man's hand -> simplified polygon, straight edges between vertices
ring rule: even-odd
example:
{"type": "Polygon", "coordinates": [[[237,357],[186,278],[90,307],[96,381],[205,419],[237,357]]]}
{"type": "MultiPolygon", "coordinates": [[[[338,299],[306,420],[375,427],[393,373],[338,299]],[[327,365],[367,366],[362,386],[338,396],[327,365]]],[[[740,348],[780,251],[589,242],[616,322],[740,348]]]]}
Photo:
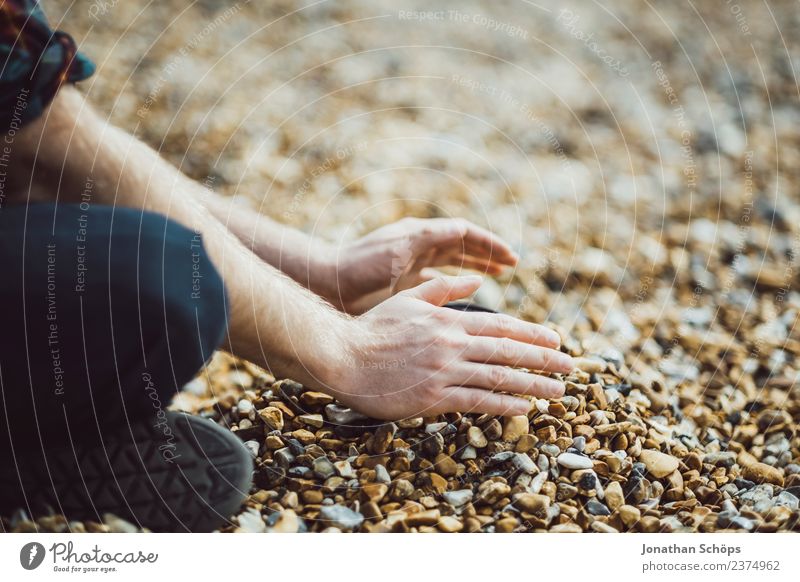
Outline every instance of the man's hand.
{"type": "Polygon", "coordinates": [[[435,267],[452,266],[476,270],[489,275],[498,275],[505,267],[515,265],[518,258],[508,245],[490,232],[468,221],[461,219],[427,219],[407,218],[378,229],[362,238],[335,251],[327,259],[328,267],[311,280],[311,287],[338,307],[350,313],[362,313],[399,291],[413,287],[438,275],[435,267]]]}
{"type": "Polygon", "coordinates": [[[564,384],[554,379],[513,369],[522,368],[545,372],[566,373],[573,369],[572,358],[557,350],[560,340],[558,334],[544,327],[499,314],[462,312],[441,307],[447,302],[468,296],[480,286],[481,277],[439,277],[396,295],[353,321],[355,328],[344,345],[346,351],[339,368],[331,370],[332,392],[344,403],[375,418],[394,419],[417,416],[427,416],[454,411],[496,414],[525,414],[530,408],[530,401],[515,395],[557,398],[564,394],[564,384]]]}

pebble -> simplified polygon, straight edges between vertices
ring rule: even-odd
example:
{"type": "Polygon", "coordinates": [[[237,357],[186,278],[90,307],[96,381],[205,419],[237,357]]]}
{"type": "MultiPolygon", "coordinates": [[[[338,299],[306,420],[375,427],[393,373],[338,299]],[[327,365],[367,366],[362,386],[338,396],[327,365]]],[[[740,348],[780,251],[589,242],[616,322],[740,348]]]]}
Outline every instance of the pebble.
{"type": "Polygon", "coordinates": [[[679,463],[678,459],[670,455],[651,449],[647,449],[642,451],[639,458],[645,465],[650,474],[657,478],[663,478],[677,470],[679,463]]]}
{"type": "Polygon", "coordinates": [[[780,486],[784,485],[784,478],[782,472],[775,467],[760,462],[756,462],[745,465],[743,471],[743,476],[748,479],[756,483],[769,483],[780,486]]]}
{"type": "Polygon", "coordinates": [[[473,499],[473,491],[470,489],[461,489],[463,490],[448,491],[441,494],[444,501],[457,508],[467,504],[473,499]]]}
{"type": "Polygon", "coordinates": [[[528,434],[530,430],[528,418],[524,415],[520,415],[505,418],[505,426],[503,427],[502,438],[504,441],[512,443],[517,443],[523,435],[528,434]]]}
{"type": "Polygon", "coordinates": [[[278,408],[269,406],[258,411],[258,415],[270,430],[275,430],[279,431],[283,430],[284,424],[283,412],[278,408]]]}
{"type": "Polygon", "coordinates": [[[534,474],[539,471],[534,461],[527,454],[519,453],[514,453],[512,459],[512,463],[515,468],[523,473],[534,474]]]}
{"type": "Polygon", "coordinates": [[[426,433],[431,434],[437,433],[449,425],[447,422],[439,422],[437,423],[433,423],[426,425],[425,430],[426,433]]]}
{"type": "Polygon", "coordinates": [[[588,513],[592,515],[601,516],[607,516],[611,514],[610,510],[602,503],[593,498],[586,501],[585,507],[588,513]]]}
{"type": "Polygon", "coordinates": [[[362,514],[342,505],[334,504],[336,505],[324,506],[320,508],[320,519],[324,520],[327,524],[338,528],[342,530],[355,530],[359,528],[364,521],[364,517],[362,514]]]}
{"type": "Polygon", "coordinates": [[[383,454],[388,450],[391,443],[398,428],[396,424],[392,423],[388,423],[380,426],[375,432],[372,441],[372,452],[376,454],[383,454]]]}
{"type": "Polygon", "coordinates": [[[617,510],[618,513],[622,522],[630,529],[634,528],[641,518],[641,511],[636,507],[629,505],[622,505],[617,510]]]}
{"type": "Polygon", "coordinates": [[[330,404],[325,407],[325,414],[329,421],[334,424],[343,426],[355,424],[368,419],[369,418],[349,408],[335,404],[330,404]]]}
{"type": "Polygon", "coordinates": [[[356,474],[350,462],[346,460],[342,460],[333,463],[336,471],[340,477],[347,479],[356,478],[356,474]]]}
{"type": "Polygon", "coordinates": [[[386,468],[383,465],[379,464],[375,466],[376,477],[376,481],[382,483],[388,484],[391,482],[391,478],[386,468]]]}
{"type": "Polygon", "coordinates": [[[434,509],[411,514],[406,519],[406,525],[410,527],[429,526],[433,526],[437,525],[441,516],[439,509],[434,509]]]}
{"type": "Polygon", "coordinates": [[[590,469],[593,467],[593,463],[590,458],[572,453],[562,453],[557,457],[557,462],[565,468],[574,470],[579,469],[590,469]]]}
{"type": "Polygon", "coordinates": [[[456,518],[451,516],[442,516],[438,521],[437,526],[439,530],[445,533],[456,533],[462,531],[464,527],[463,523],[456,518]]]}
{"type": "Polygon", "coordinates": [[[541,494],[521,493],[514,498],[514,505],[523,511],[534,514],[540,517],[544,516],[549,508],[551,503],[550,497],[541,494]]]}
{"type": "Polygon", "coordinates": [[[800,508],[800,499],[793,494],[787,491],[783,491],[774,498],[774,505],[787,507],[792,510],[796,510],[800,508]]]}
{"type": "Polygon", "coordinates": [[[321,428],[324,424],[323,418],[321,414],[303,414],[298,417],[298,420],[304,424],[310,426],[314,428],[321,428]]]}
{"type": "Polygon", "coordinates": [[[479,427],[473,426],[468,429],[467,434],[467,438],[469,445],[477,449],[481,449],[486,447],[488,445],[488,441],[482,430],[479,427]]]}

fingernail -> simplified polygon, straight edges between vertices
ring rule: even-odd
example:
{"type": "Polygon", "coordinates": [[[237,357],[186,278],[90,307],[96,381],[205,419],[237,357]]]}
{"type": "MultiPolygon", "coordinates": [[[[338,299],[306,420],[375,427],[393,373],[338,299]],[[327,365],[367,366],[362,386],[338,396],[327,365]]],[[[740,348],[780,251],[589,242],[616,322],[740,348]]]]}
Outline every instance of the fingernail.
{"type": "Polygon", "coordinates": [[[556,332],[552,330],[547,330],[547,339],[553,344],[557,346],[560,346],[561,342],[561,338],[559,334],[556,332]]]}
{"type": "Polygon", "coordinates": [[[575,369],[575,364],[574,360],[570,355],[562,354],[560,361],[562,368],[565,372],[570,372],[575,369]]]}

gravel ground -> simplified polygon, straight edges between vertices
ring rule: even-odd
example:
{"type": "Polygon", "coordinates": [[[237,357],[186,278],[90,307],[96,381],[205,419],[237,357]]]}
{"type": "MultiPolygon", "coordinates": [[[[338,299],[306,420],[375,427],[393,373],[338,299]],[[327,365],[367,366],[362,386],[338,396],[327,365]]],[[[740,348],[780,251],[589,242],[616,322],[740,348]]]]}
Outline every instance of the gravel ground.
{"type": "MultiPolygon", "coordinates": [[[[346,240],[404,216],[465,216],[503,235],[523,254],[519,269],[480,290],[481,301],[525,319],[549,322],[580,362],[561,401],[537,401],[529,416],[508,419],[458,414],[384,424],[361,417],[319,394],[223,354],[179,395],[174,407],[210,417],[239,434],[257,458],[256,486],[231,531],[717,531],[784,531],[800,528],[800,438],[798,294],[800,119],[796,73],[800,14],[792,3],[611,3],[605,7],[573,3],[467,2],[439,9],[422,2],[324,2],[299,11],[289,2],[221,4],[206,0],[190,5],[165,0],[142,10],[133,3],[97,4],[93,13],[73,8],[64,24],[99,63],[99,75],[84,85],[92,100],[120,126],[135,131],[194,177],[264,213],[333,240],[346,240]]],[[[115,530],[130,527],[112,519],[107,523],[72,526],[115,530]]],[[[64,518],[48,517],[38,527],[63,530],[64,518]]],[[[11,526],[23,530],[36,526],[16,515],[11,526]]],[[[57,16],[70,4],[59,0],[50,12],[57,16]]]]}

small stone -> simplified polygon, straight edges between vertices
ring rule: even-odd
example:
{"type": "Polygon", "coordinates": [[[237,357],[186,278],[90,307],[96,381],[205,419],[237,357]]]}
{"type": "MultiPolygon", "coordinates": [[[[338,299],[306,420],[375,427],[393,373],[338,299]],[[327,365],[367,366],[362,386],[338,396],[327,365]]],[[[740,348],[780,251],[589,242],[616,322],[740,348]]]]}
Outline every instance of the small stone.
{"type": "Polygon", "coordinates": [[[241,533],[262,533],[266,532],[266,525],[259,511],[252,508],[248,508],[235,519],[238,521],[239,527],[234,531],[241,533]]]}
{"type": "Polygon", "coordinates": [[[300,395],[300,403],[307,407],[313,407],[324,406],[333,403],[334,399],[332,396],[319,392],[311,391],[307,391],[300,395]]]}
{"type": "Polygon", "coordinates": [[[275,407],[270,406],[258,411],[259,416],[269,429],[274,430],[281,431],[284,426],[283,414],[281,410],[275,407]]]}
{"type": "Polygon", "coordinates": [[[286,445],[281,438],[275,435],[269,435],[265,440],[265,448],[269,450],[277,450],[284,447],[286,445]]]}
{"type": "Polygon", "coordinates": [[[618,508],[618,512],[621,520],[629,529],[634,527],[638,523],[641,518],[641,513],[638,508],[630,505],[623,505],[618,508]]]}
{"type": "Polygon", "coordinates": [[[743,472],[744,477],[756,483],[769,483],[783,487],[784,481],[782,472],[775,467],[759,462],[745,465],[743,472]]]}
{"type": "Polygon", "coordinates": [[[353,469],[350,463],[346,460],[334,462],[334,465],[336,471],[341,477],[346,479],[355,478],[356,474],[353,469]]]}
{"type": "Polygon", "coordinates": [[[615,481],[609,482],[604,491],[604,499],[608,506],[612,510],[616,510],[624,504],[624,496],[622,488],[619,482],[615,481]]]}
{"type": "Polygon", "coordinates": [[[505,418],[505,425],[503,429],[502,438],[504,441],[512,443],[517,443],[523,435],[528,434],[530,429],[527,416],[522,415],[505,418]]]}
{"type": "Polygon", "coordinates": [[[460,490],[444,492],[442,495],[444,501],[457,508],[465,505],[473,499],[473,491],[469,488],[460,490]]]}
{"type": "Polygon", "coordinates": [[[587,457],[571,453],[563,453],[558,456],[557,463],[568,469],[590,469],[594,466],[592,460],[587,457]]]}
{"type": "Polygon", "coordinates": [[[538,441],[535,435],[529,434],[523,434],[519,439],[516,444],[515,448],[515,452],[526,453],[532,450],[536,445],[538,441]]]}
{"type": "Polygon", "coordinates": [[[456,518],[451,516],[441,516],[438,522],[437,526],[439,530],[445,533],[456,533],[462,531],[464,527],[463,523],[456,518]]]}
{"type": "Polygon", "coordinates": [[[436,472],[445,477],[455,477],[458,471],[458,465],[449,455],[441,454],[436,457],[435,464],[436,472]]]}
{"type": "Polygon", "coordinates": [[[372,452],[375,454],[383,454],[387,452],[397,430],[397,425],[393,423],[388,423],[378,427],[372,438],[372,452]]]}
{"type": "Polygon", "coordinates": [[[588,386],[589,390],[589,394],[592,400],[597,406],[601,410],[605,410],[608,406],[608,404],[606,396],[605,391],[602,385],[595,383],[588,386]]]}
{"type": "Polygon", "coordinates": [[[267,528],[267,533],[298,533],[301,529],[302,522],[295,512],[289,508],[280,513],[271,527],[267,528]]]}
{"type": "Polygon", "coordinates": [[[392,483],[391,490],[391,498],[397,501],[402,501],[414,493],[414,487],[407,479],[398,479],[392,483]]]}
{"type": "Polygon", "coordinates": [[[314,428],[320,428],[323,426],[324,422],[323,418],[321,414],[304,414],[297,417],[300,422],[314,428]]]}
{"type": "Polygon", "coordinates": [[[743,529],[747,531],[751,531],[756,528],[756,523],[752,520],[743,516],[738,515],[730,518],[730,527],[736,528],[743,529]]]}
{"type": "Polygon", "coordinates": [[[495,527],[495,533],[512,533],[519,524],[517,519],[513,517],[507,517],[501,519],[496,522],[495,527]]]}
{"type": "Polygon", "coordinates": [[[385,466],[379,464],[375,466],[376,477],[376,481],[382,483],[388,484],[391,482],[391,478],[385,466]]]}
{"type": "Polygon", "coordinates": [[[777,495],[774,500],[774,505],[779,506],[783,506],[788,508],[792,510],[797,510],[800,506],[800,499],[793,494],[787,491],[783,491],[777,495]]]}
{"type": "Polygon", "coordinates": [[[305,429],[299,429],[291,432],[294,438],[303,445],[308,445],[314,443],[316,439],[315,434],[305,429]]]}
{"type": "Polygon", "coordinates": [[[325,408],[325,413],[329,421],[337,425],[345,426],[354,424],[367,419],[367,417],[349,408],[334,404],[328,404],[325,408]]]}
{"type": "Polygon", "coordinates": [[[493,441],[497,440],[501,438],[503,429],[501,424],[497,419],[493,419],[485,424],[482,429],[484,435],[488,440],[493,441]]]}
{"type": "Polygon", "coordinates": [[[428,424],[425,428],[425,433],[432,434],[437,433],[446,427],[449,424],[446,422],[439,422],[435,423],[428,424]]]}
{"type": "Polygon", "coordinates": [[[372,484],[367,484],[362,487],[362,491],[367,500],[378,503],[385,497],[389,489],[387,485],[383,483],[370,483],[372,484]]]}
{"type": "Polygon", "coordinates": [[[413,429],[421,427],[424,423],[424,419],[421,417],[415,417],[413,418],[405,419],[401,420],[397,423],[400,428],[407,429],[413,429]]]}
{"type": "Polygon", "coordinates": [[[312,467],[316,475],[324,480],[335,475],[337,471],[333,463],[325,456],[322,456],[315,459],[312,463],[312,467]]]}
{"type": "Polygon", "coordinates": [[[287,446],[283,448],[278,450],[273,454],[273,458],[276,463],[280,466],[287,468],[291,465],[295,458],[295,457],[287,446]]]}
{"type": "Polygon", "coordinates": [[[547,495],[528,493],[522,493],[515,497],[513,502],[515,506],[522,510],[536,515],[543,518],[552,503],[550,499],[547,495]]]}
{"type": "Polygon", "coordinates": [[[512,459],[512,463],[516,469],[527,474],[534,474],[539,471],[534,461],[527,454],[519,453],[514,453],[512,459]]]}
{"type": "Polygon", "coordinates": [[[679,467],[679,460],[673,456],[651,449],[646,449],[641,452],[640,457],[640,461],[644,463],[649,473],[656,478],[661,478],[665,477],[674,471],[679,467]]]}
{"type": "Polygon", "coordinates": [[[251,401],[246,399],[243,399],[238,402],[237,407],[238,412],[242,418],[246,417],[255,409],[251,401]]]}
{"type": "Polygon", "coordinates": [[[429,526],[436,526],[441,516],[439,509],[433,509],[412,514],[407,517],[406,521],[406,525],[410,527],[429,526]]]}
{"type": "Polygon", "coordinates": [[[447,490],[447,480],[441,476],[436,473],[430,473],[431,487],[434,493],[440,494],[447,490]]]}
{"type": "Polygon", "coordinates": [[[477,449],[484,448],[488,445],[487,439],[483,432],[478,426],[473,426],[468,429],[467,434],[467,439],[469,444],[477,449]]]}
{"type": "Polygon", "coordinates": [[[607,516],[611,513],[607,506],[593,498],[586,501],[585,507],[586,511],[592,515],[601,516],[607,516]]]}
{"type": "Polygon", "coordinates": [[[321,507],[319,515],[321,519],[329,524],[342,530],[354,530],[361,526],[364,520],[363,515],[345,506],[336,504],[321,507]]]}

